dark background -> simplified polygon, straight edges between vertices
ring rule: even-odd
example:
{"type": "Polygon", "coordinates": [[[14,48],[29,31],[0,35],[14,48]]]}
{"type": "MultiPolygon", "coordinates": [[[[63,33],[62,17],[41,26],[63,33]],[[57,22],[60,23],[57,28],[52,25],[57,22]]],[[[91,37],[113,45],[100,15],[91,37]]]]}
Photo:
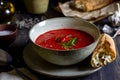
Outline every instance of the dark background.
{"type": "MultiPolygon", "coordinates": [[[[88,76],[82,77],[72,78],[66,79],[69,80],[120,80],[120,54],[119,56],[120,50],[120,36],[116,36],[118,37],[114,38],[115,44],[116,44],[117,56],[116,60],[112,63],[104,67],[98,71],[88,76]]],[[[11,54],[13,58],[13,64],[17,67],[27,67],[29,69],[24,62],[22,58],[23,57],[22,54],[25,47],[28,43],[29,42],[29,38],[28,35],[29,31],[28,27],[27,29],[25,28],[21,28],[23,29],[18,29],[16,40],[9,46],[3,49],[5,50],[11,54]]],[[[22,20],[26,19],[30,20],[28,19],[34,17],[39,17],[40,20],[44,20],[41,18],[45,16],[43,15],[34,15],[27,12],[24,2],[24,0],[7,0],[12,2],[16,9],[17,14],[16,12],[15,17],[15,19],[16,17],[18,21],[19,19],[17,18],[22,18],[22,20]]],[[[49,8],[48,11],[50,11],[55,14],[58,12],[56,12],[54,13],[53,9],[56,5],[57,7],[58,2],[64,2],[69,0],[50,0],[49,4],[49,8]]],[[[95,23],[100,29],[102,29],[104,24],[106,24],[111,25],[107,18],[102,20],[101,20],[95,23]]],[[[62,80],[64,79],[59,79],[47,77],[39,74],[36,74],[33,70],[33,73],[37,75],[40,79],[41,80],[62,80]]],[[[3,71],[8,71],[13,70],[8,66],[0,66],[0,72],[3,71]]],[[[61,14],[59,15],[57,16],[64,16],[61,14]]],[[[49,18],[51,17],[46,17],[49,18]]]]}

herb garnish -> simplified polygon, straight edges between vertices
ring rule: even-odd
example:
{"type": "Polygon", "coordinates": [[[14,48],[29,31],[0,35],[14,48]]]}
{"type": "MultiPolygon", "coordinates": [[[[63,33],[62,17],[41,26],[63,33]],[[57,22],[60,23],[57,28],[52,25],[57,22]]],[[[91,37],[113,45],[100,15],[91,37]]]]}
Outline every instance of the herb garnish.
{"type": "Polygon", "coordinates": [[[75,36],[74,38],[70,38],[67,42],[62,42],[62,44],[61,44],[63,48],[67,49],[65,50],[73,49],[73,46],[75,46],[75,43],[77,39],[75,36]]]}

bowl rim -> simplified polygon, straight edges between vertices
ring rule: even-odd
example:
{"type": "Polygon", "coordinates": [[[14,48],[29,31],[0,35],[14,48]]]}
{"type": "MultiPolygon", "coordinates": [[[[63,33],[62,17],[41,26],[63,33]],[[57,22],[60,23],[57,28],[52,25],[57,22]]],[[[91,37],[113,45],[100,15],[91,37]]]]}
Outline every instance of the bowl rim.
{"type": "Polygon", "coordinates": [[[57,17],[53,18],[50,18],[39,22],[34,25],[33,26],[29,31],[29,38],[31,42],[35,45],[39,47],[47,50],[60,51],[73,51],[81,49],[88,47],[98,41],[100,36],[100,31],[98,27],[94,24],[93,24],[88,21],[81,18],[73,17],[57,17]],[[68,18],[73,19],[82,20],[83,21],[90,24],[90,25],[94,26],[94,29],[95,27],[98,33],[98,35],[99,37],[90,44],[84,47],[75,49],[65,50],[51,49],[43,47],[35,43],[31,38],[30,34],[32,31],[34,27],[43,22],[46,21],[57,19],[66,19],[66,18],[70,19],[68,18]]]}

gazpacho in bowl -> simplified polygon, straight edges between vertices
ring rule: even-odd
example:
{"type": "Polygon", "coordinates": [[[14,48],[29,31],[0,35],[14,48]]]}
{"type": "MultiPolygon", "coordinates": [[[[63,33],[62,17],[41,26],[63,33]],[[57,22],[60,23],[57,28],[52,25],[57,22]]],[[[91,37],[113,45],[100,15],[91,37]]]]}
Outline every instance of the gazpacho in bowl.
{"type": "Polygon", "coordinates": [[[37,52],[40,57],[49,62],[58,65],[65,65],[63,66],[75,64],[81,61],[82,61],[88,57],[92,52],[95,48],[98,42],[99,37],[100,35],[100,31],[95,25],[88,22],[84,20],[79,18],[63,17],[56,17],[58,18],[53,18],[42,21],[38,23],[32,27],[29,33],[29,37],[32,43],[32,48],[37,52]]]}

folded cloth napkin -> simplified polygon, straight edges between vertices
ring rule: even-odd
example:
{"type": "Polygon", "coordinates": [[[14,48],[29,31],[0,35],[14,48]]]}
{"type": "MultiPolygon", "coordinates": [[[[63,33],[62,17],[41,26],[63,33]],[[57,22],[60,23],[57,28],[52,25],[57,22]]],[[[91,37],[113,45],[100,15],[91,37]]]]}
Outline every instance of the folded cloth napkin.
{"type": "MultiPolygon", "coordinates": [[[[0,80],[26,80],[22,78],[22,76],[17,73],[16,70],[11,70],[13,71],[5,72],[1,72],[0,75],[0,80]]],[[[31,73],[31,72],[24,68],[18,68],[19,72],[20,71],[27,76],[32,80],[39,80],[36,76],[31,73]]]]}

